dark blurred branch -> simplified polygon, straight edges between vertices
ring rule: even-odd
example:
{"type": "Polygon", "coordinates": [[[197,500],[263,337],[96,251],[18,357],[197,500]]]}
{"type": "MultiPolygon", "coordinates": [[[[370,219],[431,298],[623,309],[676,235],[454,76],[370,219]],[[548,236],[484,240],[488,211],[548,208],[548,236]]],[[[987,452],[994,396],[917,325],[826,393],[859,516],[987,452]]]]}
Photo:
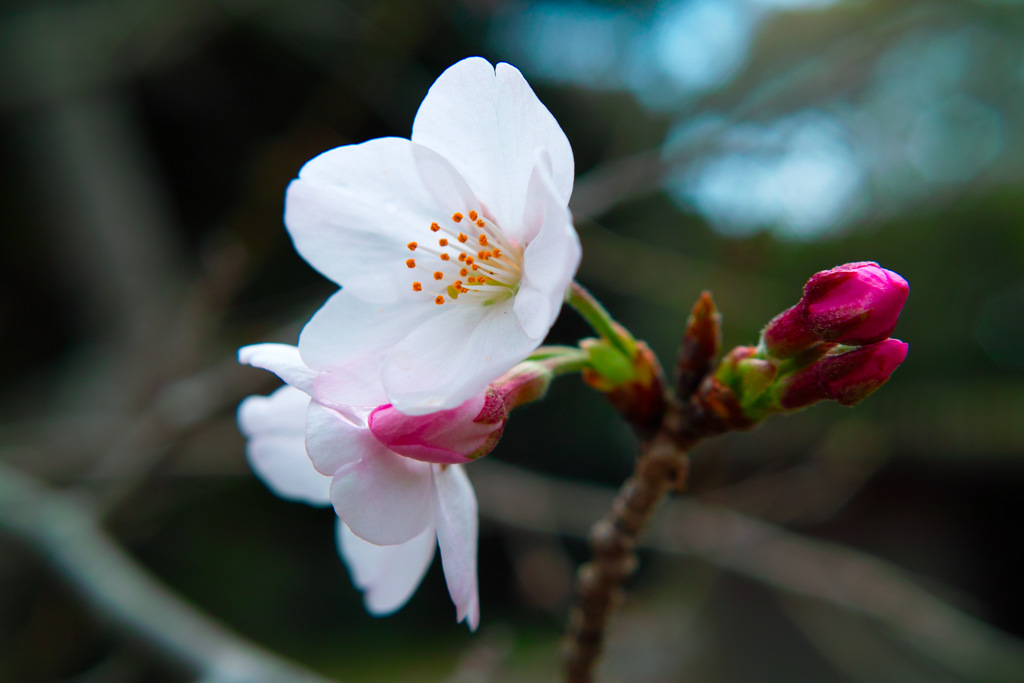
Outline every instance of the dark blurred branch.
{"type": "Polygon", "coordinates": [[[0,25],[0,61],[7,67],[0,71],[0,110],[27,109],[57,100],[72,99],[82,93],[117,86],[142,74],[167,67],[193,53],[211,37],[237,19],[281,3],[277,0],[219,0],[215,2],[181,2],[174,0],[85,0],[75,3],[23,3],[23,8],[7,10],[0,25]]]}
{"type": "Polygon", "coordinates": [[[919,657],[916,652],[908,651],[904,644],[893,641],[883,629],[852,614],[838,614],[820,603],[816,604],[798,596],[779,600],[783,609],[807,640],[833,667],[852,683],[876,683],[880,680],[898,681],[902,683],[962,683],[963,679],[944,670],[936,662],[919,657]]]}
{"type": "MultiPolygon", "coordinates": [[[[921,579],[884,560],[838,544],[811,539],[724,508],[704,505],[689,499],[675,499],[666,503],[657,521],[650,526],[639,546],[675,555],[696,557],[783,591],[812,598],[874,620],[932,660],[972,680],[1017,683],[1024,668],[1024,645],[1021,641],[956,608],[918,586],[921,579]]],[[[490,460],[476,464],[472,472],[482,515],[499,522],[537,531],[586,537],[593,520],[606,511],[615,493],[611,488],[554,480],[490,460]]]]}
{"type": "Polygon", "coordinates": [[[81,313],[85,313],[90,331],[116,355],[126,338],[137,343],[146,328],[154,324],[179,278],[180,254],[167,200],[129,100],[118,93],[97,93],[58,103],[19,118],[16,132],[25,166],[33,173],[38,203],[48,213],[49,245],[81,313]]]}
{"type": "Polygon", "coordinates": [[[223,683],[330,683],[328,679],[303,669],[249,642],[198,611],[158,581],[122,550],[98,525],[93,510],[71,495],[56,491],[27,475],[0,462],[0,527],[16,534],[35,547],[50,564],[62,573],[92,607],[134,637],[142,638],[169,658],[197,671],[204,681],[223,683]]]}

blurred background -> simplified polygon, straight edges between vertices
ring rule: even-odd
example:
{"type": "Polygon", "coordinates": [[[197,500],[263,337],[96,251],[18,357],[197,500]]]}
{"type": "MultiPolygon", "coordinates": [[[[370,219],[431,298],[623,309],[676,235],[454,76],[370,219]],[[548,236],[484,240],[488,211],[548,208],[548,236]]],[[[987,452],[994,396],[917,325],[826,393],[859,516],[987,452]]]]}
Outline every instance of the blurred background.
{"type": "MultiPolygon", "coordinates": [[[[481,629],[475,636],[456,624],[438,562],[405,609],[383,620],[368,616],[333,547],[333,512],[278,500],[249,472],[233,415],[239,399],[277,386],[271,375],[235,364],[236,347],[262,341],[295,342],[302,324],[334,289],[295,254],[281,222],[283,189],[305,161],[325,149],[384,135],[408,136],[418,103],[437,74],[468,54],[517,65],[561,124],[575,151],[578,176],[572,204],[584,249],[579,279],[670,366],[688,310],[702,289],[711,289],[723,314],[726,347],[753,342],[762,324],[795,301],[810,274],[848,261],[875,260],[907,277],[913,290],[895,335],[910,343],[909,358],[884,389],[854,409],[826,405],[706,444],[696,451],[689,495],[661,511],[623,609],[614,619],[602,673],[607,681],[988,683],[1024,681],[1024,561],[1017,555],[1024,499],[1024,4],[1008,0],[665,0],[658,2],[443,0],[6,0],[0,8],[0,195],[4,212],[0,278],[0,682],[295,681],[552,681],[576,565],[588,557],[583,536],[631,469],[637,441],[607,405],[576,378],[560,379],[545,402],[518,410],[496,452],[469,470],[481,502],[481,629]]],[[[550,340],[571,344],[588,332],[575,313],[565,310],[550,340]]]]}

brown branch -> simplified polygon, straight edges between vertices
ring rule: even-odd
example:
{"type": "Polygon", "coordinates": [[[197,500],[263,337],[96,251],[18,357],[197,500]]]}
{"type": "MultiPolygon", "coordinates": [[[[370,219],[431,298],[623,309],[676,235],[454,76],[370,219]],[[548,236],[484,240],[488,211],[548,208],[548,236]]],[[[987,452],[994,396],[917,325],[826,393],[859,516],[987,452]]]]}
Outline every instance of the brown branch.
{"type": "Polygon", "coordinates": [[[635,570],[638,562],[635,550],[640,537],[656,509],[673,489],[683,490],[689,470],[687,450],[704,438],[731,429],[749,426],[730,396],[721,396],[708,376],[720,346],[720,318],[709,292],[704,292],[692,310],[680,348],[676,378],[689,386],[685,393],[673,393],[668,390],[657,358],[643,344],[639,344],[634,360],[634,379],[607,392],[610,401],[644,439],[633,475],[624,483],[609,512],[593,526],[589,536],[595,559],[580,568],[577,577],[577,598],[571,614],[564,645],[564,672],[568,683],[590,683],[593,679],[593,670],[601,653],[608,619],[623,597],[621,586],[635,570]]]}
{"type": "Polygon", "coordinates": [[[169,658],[201,673],[204,681],[246,681],[250,683],[326,683],[330,681],[281,658],[246,640],[197,610],[153,577],[117,545],[98,525],[94,511],[73,496],[53,490],[31,477],[0,462],[0,528],[9,530],[34,545],[51,565],[58,569],[95,609],[134,637],[143,639],[169,658]]]}
{"type": "Polygon", "coordinates": [[[587,683],[592,680],[593,669],[603,649],[604,633],[610,614],[623,598],[621,584],[636,570],[637,562],[635,551],[639,538],[657,507],[673,488],[682,488],[688,471],[686,452],[663,430],[641,452],[634,475],[624,483],[609,512],[593,526],[589,536],[595,559],[580,568],[577,579],[577,600],[572,611],[565,642],[564,663],[566,680],[572,683],[587,683]]]}

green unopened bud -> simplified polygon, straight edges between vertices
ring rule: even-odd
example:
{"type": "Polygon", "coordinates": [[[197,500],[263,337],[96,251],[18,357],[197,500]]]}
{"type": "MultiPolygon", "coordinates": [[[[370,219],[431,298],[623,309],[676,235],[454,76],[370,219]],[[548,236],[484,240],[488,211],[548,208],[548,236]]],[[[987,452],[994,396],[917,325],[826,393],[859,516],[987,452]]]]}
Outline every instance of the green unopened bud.
{"type": "Polygon", "coordinates": [[[738,388],[739,377],[738,372],[739,363],[746,359],[755,355],[757,350],[754,346],[741,346],[734,348],[722,358],[714,374],[714,379],[723,385],[733,388],[738,388]]]}
{"type": "Polygon", "coordinates": [[[719,401],[724,401],[726,396],[731,406],[724,412],[720,409],[715,411],[732,418],[741,413],[743,420],[758,422],[773,411],[770,405],[772,401],[771,390],[779,375],[779,364],[773,359],[767,359],[758,355],[756,347],[742,346],[733,349],[723,358],[712,379],[719,388],[719,401]]]}
{"type": "Polygon", "coordinates": [[[738,388],[737,393],[741,406],[745,409],[754,407],[772,385],[778,374],[778,368],[774,363],[768,360],[757,358],[746,358],[736,364],[735,375],[738,380],[738,388]]]}
{"type": "Polygon", "coordinates": [[[602,391],[606,391],[634,380],[636,374],[633,359],[627,356],[608,340],[586,339],[580,343],[581,348],[587,353],[588,384],[602,391]]]}
{"type": "Polygon", "coordinates": [[[647,345],[641,341],[634,342],[634,353],[631,359],[606,340],[587,339],[580,343],[589,356],[581,377],[590,386],[604,393],[612,405],[645,437],[653,433],[659,425],[665,409],[665,382],[664,375],[656,357],[647,345]]]}

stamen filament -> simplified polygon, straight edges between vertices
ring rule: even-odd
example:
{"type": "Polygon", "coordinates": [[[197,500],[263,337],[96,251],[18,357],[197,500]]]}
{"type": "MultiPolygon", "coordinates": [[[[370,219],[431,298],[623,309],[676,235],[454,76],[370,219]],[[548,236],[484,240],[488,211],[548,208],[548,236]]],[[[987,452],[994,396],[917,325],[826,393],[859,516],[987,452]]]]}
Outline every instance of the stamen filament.
{"type": "Polygon", "coordinates": [[[408,268],[422,271],[426,274],[412,284],[413,290],[433,297],[437,306],[461,297],[477,303],[490,303],[497,300],[496,295],[507,297],[517,289],[522,270],[522,250],[509,241],[496,225],[492,225],[475,210],[468,210],[465,215],[459,212],[452,214],[451,221],[432,222],[429,226],[430,233],[443,233],[425,243],[414,241],[406,245],[409,250],[417,253],[417,259],[408,259],[405,263],[408,268]],[[429,256],[438,257],[432,262],[422,260],[429,256]],[[433,282],[436,287],[426,287],[424,282],[433,282]],[[459,224],[465,232],[458,231],[453,224],[459,224]]]}

